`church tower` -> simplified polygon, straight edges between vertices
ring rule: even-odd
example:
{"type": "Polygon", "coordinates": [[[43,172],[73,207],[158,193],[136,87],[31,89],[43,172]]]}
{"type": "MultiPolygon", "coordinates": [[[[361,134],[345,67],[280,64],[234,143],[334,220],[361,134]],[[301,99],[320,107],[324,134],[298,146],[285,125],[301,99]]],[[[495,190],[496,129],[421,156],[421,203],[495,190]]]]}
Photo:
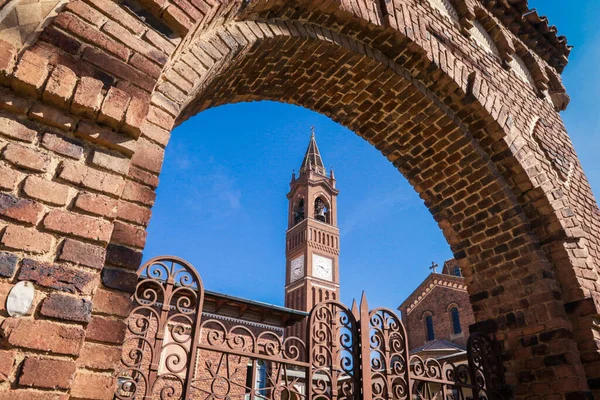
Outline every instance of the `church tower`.
{"type": "MultiPolygon", "coordinates": [[[[324,300],[339,300],[339,230],[337,226],[337,196],[339,192],[335,187],[333,169],[328,176],[319,151],[313,131],[297,177],[293,173],[288,196],[289,203],[288,214],[288,229],[286,233],[286,270],[285,307],[309,312],[315,304],[324,300]]],[[[298,336],[302,333],[291,331],[292,335],[298,336]]]]}

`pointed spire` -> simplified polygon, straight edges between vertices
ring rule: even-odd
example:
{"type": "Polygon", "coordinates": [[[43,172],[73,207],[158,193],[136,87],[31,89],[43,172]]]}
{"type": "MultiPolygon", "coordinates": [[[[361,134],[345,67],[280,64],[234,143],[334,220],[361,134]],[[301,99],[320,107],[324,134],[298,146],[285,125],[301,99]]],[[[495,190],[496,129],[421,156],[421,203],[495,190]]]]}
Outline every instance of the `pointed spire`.
{"type": "Polygon", "coordinates": [[[300,168],[300,174],[304,174],[305,172],[311,170],[317,173],[326,176],[326,171],[315,138],[314,125],[311,129],[311,138],[300,168]]]}

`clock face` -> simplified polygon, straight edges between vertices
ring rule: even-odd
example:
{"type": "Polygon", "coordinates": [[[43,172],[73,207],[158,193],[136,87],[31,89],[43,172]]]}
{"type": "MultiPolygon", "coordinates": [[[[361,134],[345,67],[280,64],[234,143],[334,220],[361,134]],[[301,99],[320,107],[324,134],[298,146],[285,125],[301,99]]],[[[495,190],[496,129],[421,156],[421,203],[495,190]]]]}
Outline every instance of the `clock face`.
{"type": "Polygon", "coordinates": [[[332,281],[333,277],[332,274],[333,260],[329,258],[314,254],[313,255],[313,275],[318,278],[330,281],[332,281]]]}
{"type": "Polygon", "coordinates": [[[295,281],[300,278],[304,275],[304,255],[302,255],[292,260],[290,264],[291,272],[291,282],[295,281]]]}

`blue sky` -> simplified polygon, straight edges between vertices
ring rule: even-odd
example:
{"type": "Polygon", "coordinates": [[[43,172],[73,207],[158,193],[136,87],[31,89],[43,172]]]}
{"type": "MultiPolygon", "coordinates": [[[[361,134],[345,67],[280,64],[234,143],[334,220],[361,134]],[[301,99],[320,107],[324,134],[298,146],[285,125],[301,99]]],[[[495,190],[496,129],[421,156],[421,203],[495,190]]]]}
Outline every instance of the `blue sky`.
{"type": "MultiPolygon", "coordinates": [[[[310,127],[314,125],[324,164],[334,167],[340,194],[338,200],[338,222],[341,233],[340,269],[342,300],[348,304],[365,289],[371,305],[397,307],[428,274],[431,261],[441,264],[452,255],[437,225],[413,189],[395,168],[374,148],[350,131],[321,115],[296,106],[270,102],[258,102],[223,106],[205,111],[176,128],[169,144],[149,230],[145,259],[163,254],[173,254],[188,260],[199,270],[207,289],[282,305],[285,270],[284,244],[287,219],[287,193],[292,170],[298,169],[310,135],[310,127]]],[[[600,194],[600,164],[597,160],[600,147],[600,110],[596,95],[600,90],[598,67],[600,63],[600,2],[596,0],[570,1],[568,8],[563,0],[530,0],[530,5],[549,18],[575,47],[563,77],[572,101],[563,117],[595,192],[600,194]]]]}

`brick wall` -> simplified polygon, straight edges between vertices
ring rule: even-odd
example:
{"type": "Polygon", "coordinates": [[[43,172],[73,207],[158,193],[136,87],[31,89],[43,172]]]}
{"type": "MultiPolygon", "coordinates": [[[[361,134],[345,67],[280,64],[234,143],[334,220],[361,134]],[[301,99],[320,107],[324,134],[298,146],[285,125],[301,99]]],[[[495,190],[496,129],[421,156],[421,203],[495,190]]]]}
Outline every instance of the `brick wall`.
{"type": "MultiPolygon", "coordinates": [[[[144,13],[109,0],[73,0],[54,18],[50,13],[37,37],[17,45],[0,40],[0,292],[4,296],[17,280],[30,280],[38,290],[31,315],[9,319],[3,311],[0,399],[99,399],[112,397],[112,366],[96,367],[97,352],[116,353],[123,338],[123,318],[128,310],[126,290],[136,280],[133,272],[139,265],[164,153],[173,126],[207,108],[227,103],[269,99],[297,104],[320,112],[351,129],[381,151],[413,185],[441,228],[465,276],[477,329],[496,333],[506,353],[507,380],[518,398],[582,398],[600,389],[600,370],[594,326],[598,324],[598,275],[600,243],[600,213],[558,112],[567,101],[559,79],[568,54],[563,40],[543,31],[546,22],[529,12],[525,0],[506,3],[470,0],[451,0],[460,18],[454,21],[433,8],[428,1],[394,0],[389,2],[311,1],[145,1],[139,4],[144,13]],[[468,33],[475,20],[485,27],[499,49],[497,56],[478,45],[468,33]],[[525,61],[535,82],[527,83],[508,66],[515,51],[525,61]],[[63,375],[49,378],[58,385],[48,387],[48,380],[31,380],[32,372],[56,364],[63,375]]],[[[22,0],[0,2],[0,7],[13,7],[22,0]]]]}

